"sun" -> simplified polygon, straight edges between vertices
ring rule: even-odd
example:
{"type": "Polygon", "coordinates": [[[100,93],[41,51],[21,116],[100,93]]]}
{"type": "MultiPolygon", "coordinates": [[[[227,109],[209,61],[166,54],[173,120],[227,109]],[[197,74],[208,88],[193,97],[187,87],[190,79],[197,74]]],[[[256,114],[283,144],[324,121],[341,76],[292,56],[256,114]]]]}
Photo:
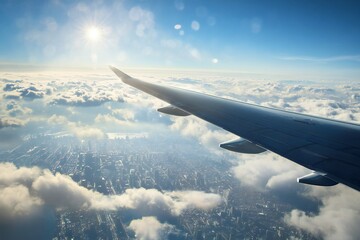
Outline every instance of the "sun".
{"type": "Polygon", "coordinates": [[[102,36],[102,33],[100,28],[95,26],[91,26],[86,29],[86,38],[91,42],[95,43],[99,42],[102,36]]]}

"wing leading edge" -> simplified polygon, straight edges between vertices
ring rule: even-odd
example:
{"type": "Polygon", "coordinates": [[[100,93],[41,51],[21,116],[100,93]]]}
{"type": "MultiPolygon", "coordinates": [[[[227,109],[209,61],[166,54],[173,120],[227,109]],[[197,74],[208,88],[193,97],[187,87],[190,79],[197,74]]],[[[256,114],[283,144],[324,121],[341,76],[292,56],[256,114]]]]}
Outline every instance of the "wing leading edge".
{"type": "Polygon", "coordinates": [[[241,137],[248,142],[239,143],[239,150],[240,145],[259,153],[267,149],[314,171],[316,174],[311,177],[301,178],[300,182],[310,184],[328,186],[341,183],[360,191],[360,125],[291,112],[249,104],[173,87],[164,86],[143,81],[133,78],[114,67],[109,68],[125,83],[162,100],[170,104],[163,112],[180,116],[193,115],[220,127],[241,137]]]}

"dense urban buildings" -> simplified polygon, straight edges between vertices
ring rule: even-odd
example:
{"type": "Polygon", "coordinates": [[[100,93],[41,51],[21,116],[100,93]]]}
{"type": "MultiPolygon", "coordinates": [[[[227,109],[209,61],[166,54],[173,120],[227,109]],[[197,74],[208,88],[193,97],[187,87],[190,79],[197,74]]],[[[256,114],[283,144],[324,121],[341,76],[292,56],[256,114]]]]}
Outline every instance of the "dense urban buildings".
{"type": "Polygon", "coordinates": [[[149,215],[156,215],[159,221],[175,226],[165,238],[172,239],[288,239],[292,238],[307,239],[313,239],[309,234],[291,227],[284,223],[283,218],[285,213],[290,211],[292,206],[281,199],[268,193],[256,191],[242,186],[232,175],[230,170],[231,164],[224,156],[212,154],[200,144],[190,139],[181,140],[181,148],[177,140],[156,138],[145,134],[124,134],[101,140],[90,140],[80,141],[72,136],[59,134],[29,136],[23,143],[11,150],[1,153],[2,161],[12,162],[19,166],[37,166],[50,169],[53,173],[58,172],[69,176],[80,185],[84,187],[106,195],[122,194],[127,189],[137,188],[156,189],[162,192],[167,192],[177,190],[195,190],[216,193],[222,196],[222,203],[215,208],[207,211],[198,209],[187,209],[178,216],[156,212],[143,212],[138,209],[122,209],[110,211],[72,209],[59,209],[52,213],[54,226],[49,228],[50,234],[54,239],[135,239],[135,234],[128,226],[133,219],[149,215]]]}

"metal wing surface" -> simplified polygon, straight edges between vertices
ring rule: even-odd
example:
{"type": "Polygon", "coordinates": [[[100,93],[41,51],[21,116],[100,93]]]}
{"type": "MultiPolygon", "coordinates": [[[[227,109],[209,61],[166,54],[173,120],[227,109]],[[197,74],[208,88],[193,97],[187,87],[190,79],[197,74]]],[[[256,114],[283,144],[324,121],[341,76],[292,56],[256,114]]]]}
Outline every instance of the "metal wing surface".
{"type": "Polygon", "coordinates": [[[222,128],[242,138],[219,145],[229,150],[246,153],[260,153],[266,150],[273,152],[312,170],[311,174],[298,178],[298,182],[315,185],[330,186],[341,183],[360,191],[360,125],[276,109],[226,99],[192,91],[150,83],[130,77],[116,68],[110,67],[113,72],[125,83],[162,100],[170,104],[170,106],[159,109],[160,112],[180,116],[193,115],[222,128]]]}

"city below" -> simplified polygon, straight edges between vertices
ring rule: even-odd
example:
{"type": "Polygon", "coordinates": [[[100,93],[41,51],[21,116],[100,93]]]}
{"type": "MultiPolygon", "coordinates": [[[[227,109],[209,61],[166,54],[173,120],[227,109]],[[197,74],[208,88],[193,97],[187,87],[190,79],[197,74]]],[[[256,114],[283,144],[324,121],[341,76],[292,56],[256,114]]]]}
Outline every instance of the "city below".
{"type": "Polygon", "coordinates": [[[291,211],[292,206],[281,199],[266,192],[261,192],[242,186],[239,181],[233,177],[230,170],[232,165],[224,156],[211,154],[208,149],[191,139],[182,140],[169,138],[162,139],[145,133],[137,134],[112,134],[111,138],[100,140],[85,140],[81,141],[70,135],[60,133],[54,134],[30,136],[21,144],[10,151],[3,151],[0,156],[3,162],[12,162],[17,166],[36,166],[69,176],[81,186],[106,195],[122,194],[128,189],[156,189],[161,192],[194,190],[219,194],[222,198],[221,204],[211,210],[187,209],[177,216],[154,210],[150,211],[126,208],[110,211],[97,210],[67,209],[49,210],[48,214],[43,214],[41,221],[46,223],[42,228],[44,236],[54,239],[132,239],[136,238],[135,234],[129,227],[130,222],[143,216],[156,216],[160,222],[170,224],[176,227],[168,234],[167,239],[289,239],[293,238],[302,239],[314,239],[308,233],[289,226],[283,220],[285,214],[291,211]]]}

